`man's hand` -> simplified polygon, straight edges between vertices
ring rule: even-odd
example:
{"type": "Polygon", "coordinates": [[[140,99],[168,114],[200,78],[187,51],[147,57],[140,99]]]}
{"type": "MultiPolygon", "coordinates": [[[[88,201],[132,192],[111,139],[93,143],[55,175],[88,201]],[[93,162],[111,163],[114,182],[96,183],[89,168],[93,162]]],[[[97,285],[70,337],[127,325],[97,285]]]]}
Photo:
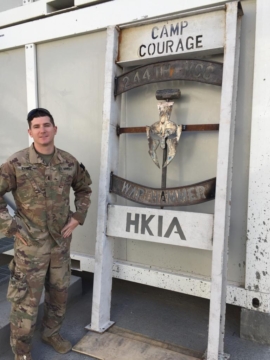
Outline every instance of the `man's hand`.
{"type": "Polygon", "coordinates": [[[18,238],[24,245],[28,246],[28,245],[19,232],[18,231],[15,235],[15,238],[18,238]]]}
{"type": "Polygon", "coordinates": [[[71,235],[73,231],[79,224],[79,222],[75,219],[71,217],[70,221],[68,222],[62,230],[61,233],[63,237],[63,238],[67,238],[71,235]]]}

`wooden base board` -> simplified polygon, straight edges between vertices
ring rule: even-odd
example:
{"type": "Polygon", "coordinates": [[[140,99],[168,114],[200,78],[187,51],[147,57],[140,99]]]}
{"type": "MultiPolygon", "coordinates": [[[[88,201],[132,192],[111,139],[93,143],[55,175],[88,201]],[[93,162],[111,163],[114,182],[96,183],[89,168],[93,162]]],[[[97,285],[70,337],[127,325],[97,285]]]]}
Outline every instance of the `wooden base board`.
{"type": "Polygon", "coordinates": [[[73,348],[73,351],[90,356],[99,360],[124,360],[128,359],[133,360],[198,360],[200,358],[170,350],[168,344],[153,340],[149,341],[149,338],[145,338],[137,334],[132,335],[131,331],[127,331],[126,337],[123,330],[121,330],[117,330],[100,334],[89,331],[73,348]]]}

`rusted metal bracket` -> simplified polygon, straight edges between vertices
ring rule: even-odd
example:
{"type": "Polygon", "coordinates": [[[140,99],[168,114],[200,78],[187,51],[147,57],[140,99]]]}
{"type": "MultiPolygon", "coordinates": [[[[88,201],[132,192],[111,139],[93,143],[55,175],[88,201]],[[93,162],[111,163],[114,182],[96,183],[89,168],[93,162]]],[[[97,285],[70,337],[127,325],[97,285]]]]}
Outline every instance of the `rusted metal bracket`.
{"type": "MultiPolygon", "coordinates": [[[[197,125],[182,125],[182,131],[191,131],[195,132],[202,131],[218,131],[219,129],[219,124],[199,124],[197,125]]],[[[117,135],[119,136],[122,134],[134,134],[145,133],[146,131],[146,127],[123,127],[117,126],[117,135]]]]}

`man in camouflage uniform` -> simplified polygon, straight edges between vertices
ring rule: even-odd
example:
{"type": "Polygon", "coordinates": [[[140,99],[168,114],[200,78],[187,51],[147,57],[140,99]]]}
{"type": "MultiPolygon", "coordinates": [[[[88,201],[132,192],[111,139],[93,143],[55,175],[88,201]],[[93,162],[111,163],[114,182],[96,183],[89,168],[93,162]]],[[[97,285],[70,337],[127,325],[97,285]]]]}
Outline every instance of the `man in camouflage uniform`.
{"type": "Polygon", "coordinates": [[[65,315],[67,299],[67,294],[70,278],[70,243],[73,230],[79,225],[83,224],[90,204],[91,184],[90,176],[83,165],[67,152],[54,148],[54,138],[57,131],[52,115],[47,109],[37,108],[28,113],[29,133],[34,142],[30,147],[14,154],[0,167],[0,231],[8,237],[15,236],[14,257],[10,265],[11,275],[8,291],[8,298],[12,303],[10,322],[11,326],[11,344],[16,360],[31,360],[30,347],[35,327],[39,303],[43,288],[45,285],[45,294],[44,315],[42,325],[42,340],[53,347],[57,352],[65,353],[71,350],[72,344],[60,336],[59,331],[65,315]],[[3,195],[11,190],[17,206],[14,218],[9,215],[3,195]],[[76,213],[71,213],[69,204],[70,186],[74,190],[76,213]]]}

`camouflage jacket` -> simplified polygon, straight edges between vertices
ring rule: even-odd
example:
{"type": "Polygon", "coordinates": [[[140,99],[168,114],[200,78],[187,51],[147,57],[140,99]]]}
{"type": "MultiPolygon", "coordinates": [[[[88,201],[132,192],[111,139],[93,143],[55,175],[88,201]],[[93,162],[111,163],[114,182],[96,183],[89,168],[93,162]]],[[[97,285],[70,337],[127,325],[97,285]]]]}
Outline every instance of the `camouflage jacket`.
{"type": "Polygon", "coordinates": [[[37,241],[44,239],[50,234],[59,245],[62,240],[61,231],[71,216],[83,224],[90,204],[91,185],[91,180],[89,175],[84,166],[79,164],[73,156],[66,152],[56,148],[53,157],[48,165],[39,157],[33,146],[18,152],[11,156],[0,168],[0,230],[5,236],[10,237],[19,231],[26,242],[37,241]],[[12,191],[17,208],[14,219],[11,217],[7,209],[5,200],[3,199],[4,193],[12,191]],[[76,213],[70,212],[70,188],[74,189],[76,213]]]}

